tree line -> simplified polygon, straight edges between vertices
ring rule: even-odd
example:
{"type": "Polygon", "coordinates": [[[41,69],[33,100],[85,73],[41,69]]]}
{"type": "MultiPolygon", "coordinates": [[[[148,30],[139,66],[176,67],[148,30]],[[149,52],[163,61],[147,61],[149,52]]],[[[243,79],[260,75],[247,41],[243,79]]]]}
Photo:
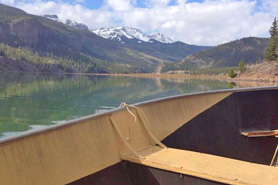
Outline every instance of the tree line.
{"type": "Polygon", "coordinates": [[[136,67],[124,64],[106,62],[86,55],[82,55],[80,52],[80,57],[76,60],[68,58],[60,57],[56,56],[51,53],[43,53],[35,52],[26,48],[20,47],[13,47],[8,45],[4,43],[0,43],[0,56],[3,57],[14,58],[12,59],[18,60],[18,62],[22,61],[27,62],[31,64],[36,67],[38,71],[43,72],[58,72],[53,70],[54,68],[58,69],[63,72],[68,73],[136,73],[140,72],[145,68],[136,67]]]}
{"type": "Polygon", "coordinates": [[[269,43],[265,51],[265,60],[270,61],[276,61],[274,60],[278,61],[278,34],[277,21],[276,16],[269,31],[270,35],[270,38],[269,43]]]}

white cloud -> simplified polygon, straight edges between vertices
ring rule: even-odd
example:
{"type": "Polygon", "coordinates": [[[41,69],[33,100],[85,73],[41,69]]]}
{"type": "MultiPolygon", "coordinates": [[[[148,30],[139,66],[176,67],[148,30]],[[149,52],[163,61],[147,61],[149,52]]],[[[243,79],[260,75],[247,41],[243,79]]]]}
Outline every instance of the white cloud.
{"type": "Polygon", "coordinates": [[[0,3],[8,5],[14,5],[14,0],[0,0],[0,3]]]}
{"type": "Polygon", "coordinates": [[[135,0],[105,0],[102,7],[96,10],[86,8],[84,3],[77,3],[78,0],[74,3],[70,3],[62,1],[54,1],[32,0],[26,1],[0,0],[1,3],[13,5],[22,9],[30,13],[39,15],[46,14],[57,14],[62,20],[69,19],[86,24],[91,28],[109,27],[116,26],[128,26],[138,28],[147,33],[156,32],[160,32],[174,39],[192,44],[207,45],[214,45],[240,38],[250,36],[269,37],[268,31],[274,17],[278,15],[278,2],[270,0],[265,0],[260,4],[254,0],[206,0],[201,3],[191,3],[184,0],[176,0],[175,5],[169,5],[170,0],[150,0],[146,8],[140,8],[135,6],[136,4],[135,0]]]}
{"type": "Polygon", "coordinates": [[[123,11],[128,10],[132,8],[132,2],[134,1],[130,0],[105,0],[104,3],[104,5],[110,8],[115,11],[123,11]]]}

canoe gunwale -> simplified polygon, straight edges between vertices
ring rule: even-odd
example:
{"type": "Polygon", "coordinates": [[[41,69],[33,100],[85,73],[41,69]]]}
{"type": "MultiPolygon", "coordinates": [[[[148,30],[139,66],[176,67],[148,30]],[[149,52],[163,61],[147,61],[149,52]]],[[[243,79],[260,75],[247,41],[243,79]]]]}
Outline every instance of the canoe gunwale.
{"type": "MultiPolygon", "coordinates": [[[[75,119],[73,120],[67,121],[63,123],[52,125],[46,128],[41,129],[32,131],[32,130],[28,131],[28,130],[20,134],[6,138],[0,139],[0,145],[3,145],[8,144],[11,142],[15,142],[22,139],[45,133],[50,132],[54,130],[61,129],[65,128],[74,124],[77,124],[81,122],[89,120],[93,120],[103,116],[107,116],[113,113],[114,113],[126,110],[122,107],[119,107],[112,110],[106,112],[94,114],[75,119]]],[[[233,93],[242,92],[254,91],[273,90],[278,90],[278,86],[268,86],[264,87],[260,87],[242,88],[229,89],[217,90],[201,92],[190,93],[172,96],[145,101],[133,104],[131,105],[137,106],[141,106],[154,103],[177,99],[185,97],[195,96],[200,95],[213,94],[229,92],[233,93]]]]}

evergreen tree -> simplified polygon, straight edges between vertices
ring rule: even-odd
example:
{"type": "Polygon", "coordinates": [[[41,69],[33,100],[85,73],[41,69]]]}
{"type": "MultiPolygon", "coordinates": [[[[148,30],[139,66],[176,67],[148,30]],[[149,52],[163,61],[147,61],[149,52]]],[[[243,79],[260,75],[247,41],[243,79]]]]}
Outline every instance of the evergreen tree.
{"type": "Polygon", "coordinates": [[[241,73],[243,73],[246,69],[245,61],[243,60],[241,60],[238,65],[239,67],[240,74],[241,73]]]}
{"type": "Polygon", "coordinates": [[[269,45],[268,46],[265,51],[265,59],[268,61],[273,61],[277,59],[278,57],[278,34],[277,23],[276,16],[269,31],[270,35],[269,45]]]}
{"type": "Polygon", "coordinates": [[[228,74],[229,77],[231,78],[235,78],[237,76],[233,69],[231,69],[228,74]]]}

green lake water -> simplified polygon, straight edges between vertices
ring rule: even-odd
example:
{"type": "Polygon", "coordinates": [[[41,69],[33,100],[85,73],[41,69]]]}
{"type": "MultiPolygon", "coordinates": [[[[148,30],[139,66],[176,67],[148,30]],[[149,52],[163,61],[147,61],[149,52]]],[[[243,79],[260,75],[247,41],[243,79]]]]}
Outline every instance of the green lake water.
{"type": "Polygon", "coordinates": [[[182,80],[180,79],[174,80],[155,78],[157,79],[128,77],[102,76],[61,75],[39,74],[6,73],[0,73],[0,139],[21,133],[28,130],[39,129],[55,124],[92,114],[110,110],[119,106],[122,101],[130,104],[164,97],[188,93],[213,90],[221,89],[234,88],[230,83],[211,80],[182,80]]]}

